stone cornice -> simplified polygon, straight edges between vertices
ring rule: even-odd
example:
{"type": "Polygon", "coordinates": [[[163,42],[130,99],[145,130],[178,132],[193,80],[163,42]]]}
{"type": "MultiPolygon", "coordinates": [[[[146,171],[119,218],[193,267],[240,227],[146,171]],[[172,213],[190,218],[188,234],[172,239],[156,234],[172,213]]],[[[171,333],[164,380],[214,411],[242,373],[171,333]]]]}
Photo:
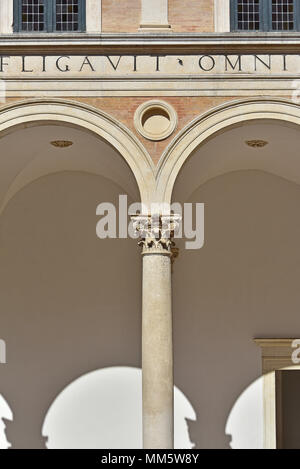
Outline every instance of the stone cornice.
{"type": "Polygon", "coordinates": [[[21,51],[29,53],[40,52],[46,53],[55,52],[73,52],[80,50],[80,53],[103,52],[119,52],[123,53],[137,51],[141,54],[141,48],[145,54],[151,52],[171,53],[174,48],[174,53],[194,52],[199,53],[220,53],[224,52],[229,53],[266,52],[279,53],[298,52],[300,45],[300,33],[238,33],[201,33],[138,33],[129,33],[75,34],[68,34],[60,35],[48,33],[31,35],[25,34],[0,35],[0,53],[16,53],[21,51]]]}

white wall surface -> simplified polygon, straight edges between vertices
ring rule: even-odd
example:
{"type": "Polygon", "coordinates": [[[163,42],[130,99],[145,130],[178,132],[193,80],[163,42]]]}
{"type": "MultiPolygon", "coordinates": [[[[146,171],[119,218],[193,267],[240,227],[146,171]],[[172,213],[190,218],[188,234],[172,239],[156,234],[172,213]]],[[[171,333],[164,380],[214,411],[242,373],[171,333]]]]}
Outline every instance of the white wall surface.
{"type": "Polygon", "coordinates": [[[155,26],[160,27],[158,26],[168,25],[168,0],[141,0],[142,6],[141,25],[148,25],[155,26]]]}

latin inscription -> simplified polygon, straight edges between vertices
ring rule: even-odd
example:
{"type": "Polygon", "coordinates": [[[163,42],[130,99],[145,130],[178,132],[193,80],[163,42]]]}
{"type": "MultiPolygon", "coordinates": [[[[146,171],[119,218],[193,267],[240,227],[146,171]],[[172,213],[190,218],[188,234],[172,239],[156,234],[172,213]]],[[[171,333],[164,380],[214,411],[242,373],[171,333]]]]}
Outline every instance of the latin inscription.
{"type": "Polygon", "coordinates": [[[295,75],[300,75],[300,55],[274,54],[220,55],[181,55],[122,55],[118,56],[100,55],[87,56],[67,55],[56,56],[50,55],[36,56],[14,56],[0,55],[0,78],[22,76],[35,77],[78,77],[99,78],[107,76],[132,76],[141,75],[166,76],[245,75],[295,75]]]}

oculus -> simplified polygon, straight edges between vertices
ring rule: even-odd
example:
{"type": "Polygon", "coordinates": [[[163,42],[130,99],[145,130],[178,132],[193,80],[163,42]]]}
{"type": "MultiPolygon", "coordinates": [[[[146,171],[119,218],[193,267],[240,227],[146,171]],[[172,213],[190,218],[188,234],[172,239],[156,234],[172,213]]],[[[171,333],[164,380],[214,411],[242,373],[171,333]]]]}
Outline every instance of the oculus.
{"type": "Polygon", "coordinates": [[[175,111],[168,103],[161,101],[148,101],[139,106],[135,113],[134,122],[136,128],[140,134],[148,140],[159,141],[167,138],[173,133],[177,125],[177,115],[175,111]]]}

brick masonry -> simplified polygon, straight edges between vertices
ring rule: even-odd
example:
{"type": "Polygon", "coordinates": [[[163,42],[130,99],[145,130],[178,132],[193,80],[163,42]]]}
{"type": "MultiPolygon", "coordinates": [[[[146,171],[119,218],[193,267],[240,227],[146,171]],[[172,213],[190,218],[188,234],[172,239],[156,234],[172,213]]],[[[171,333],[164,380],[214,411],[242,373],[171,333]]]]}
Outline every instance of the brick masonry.
{"type": "Polygon", "coordinates": [[[169,0],[169,22],[174,32],[214,32],[214,0],[169,0]]]}
{"type": "MultiPolygon", "coordinates": [[[[169,0],[169,22],[174,32],[214,32],[214,0],[169,0]]],[[[102,0],[102,32],[137,32],[139,28],[141,19],[141,0],[102,0]]]]}
{"type": "Polygon", "coordinates": [[[137,132],[134,126],[134,114],[139,105],[146,101],[156,98],[145,98],[130,97],[122,98],[118,97],[116,98],[77,98],[77,100],[85,103],[100,109],[114,117],[128,127],[139,139],[146,148],[151,156],[155,164],[159,161],[160,157],[168,145],[178,132],[196,117],[213,108],[236,98],[232,97],[177,97],[157,98],[167,102],[174,107],[178,116],[178,126],[174,133],[168,138],[159,142],[153,142],[146,139],[137,132]]]}
{"type": "Polygon", "coordinates": [[[102,32],[137,32],[139,28],[140,24],[141,16],[141,0],[102,0],[102,32]]]}

